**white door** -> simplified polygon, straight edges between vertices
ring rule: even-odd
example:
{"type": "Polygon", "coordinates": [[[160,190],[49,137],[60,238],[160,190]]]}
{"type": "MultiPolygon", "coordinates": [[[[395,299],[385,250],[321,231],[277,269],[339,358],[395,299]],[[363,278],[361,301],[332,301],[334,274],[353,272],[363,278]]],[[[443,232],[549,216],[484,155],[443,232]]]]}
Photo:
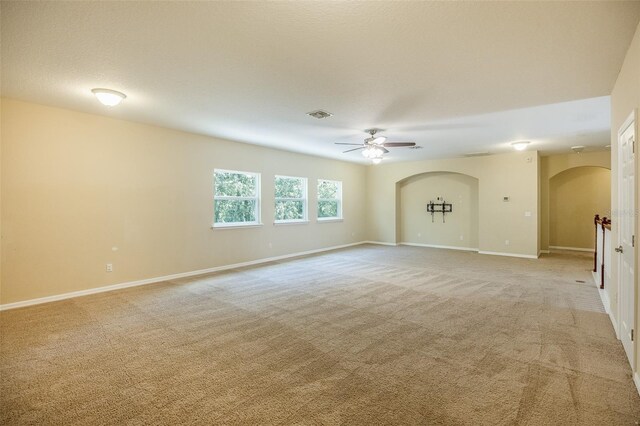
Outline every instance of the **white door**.
{"type": "Polygon", "coordinates": [[[619,328],[620,338],[632,366],[634,365],[633,331],[635,320],[634,316],[635,298],[634,270],[635,198],[635,123],[634,116],[631,116],[621,128],[618,137],[619,180],[618,184],[619,206],[618,242],[619,246],[616,250],[619,255],[619,290],[618,294],[619,320],[619,328]]]}

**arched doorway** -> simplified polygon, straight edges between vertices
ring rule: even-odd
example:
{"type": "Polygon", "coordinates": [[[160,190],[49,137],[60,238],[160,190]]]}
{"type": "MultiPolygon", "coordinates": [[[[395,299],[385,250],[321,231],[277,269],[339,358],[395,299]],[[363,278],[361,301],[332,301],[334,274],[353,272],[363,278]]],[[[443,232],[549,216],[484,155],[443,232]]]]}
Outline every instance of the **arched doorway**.
{"type": "Polygon", "coordinates": [[[597,214],[610,217],[611,207],[611,174],[609,169],[603,167],[589,166],[582,166],[565,170],[551,177],[549,181],[549,248],[588,251],[592,251],[594,246],[593,216],[597,214]]]}
{"type": "Polygon", "coordinates": [[[409,177],[397,183],[396,232],[398,242],[406,244],[448,248],[471,249],[477,250],[479,246],[479,205],[478,201],[479,185],[479,179],[468,175],[451,172],[428,172],[409,177]],[[453,212],[444,214],[444,223],[442,213],[431,214],[427,212],[427,203],[431,200],[435,201],[439,196],[453,205],[453,212]]]}

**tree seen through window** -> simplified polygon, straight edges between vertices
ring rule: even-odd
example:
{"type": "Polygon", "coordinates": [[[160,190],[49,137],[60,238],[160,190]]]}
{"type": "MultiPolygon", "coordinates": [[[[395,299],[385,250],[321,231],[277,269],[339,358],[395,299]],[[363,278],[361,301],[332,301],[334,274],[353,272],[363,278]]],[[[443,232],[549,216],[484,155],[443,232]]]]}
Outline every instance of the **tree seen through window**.
{"type": "Polygon", "coordinates": [[[275,222],[298,221],[302,221],[307,219],[306,209],[307,179],[295,177],[275,176],[275,222]]]}
{"type": "Polygon", "coordinates": [[[214,170],[214,225],[259,223],[259,174],[233,171],[214,170]]]}
{"type": "Polygon", "coordinates": [[[326,180],[318,180],[318,219],[342,218],[342,182],[326,180]]]}

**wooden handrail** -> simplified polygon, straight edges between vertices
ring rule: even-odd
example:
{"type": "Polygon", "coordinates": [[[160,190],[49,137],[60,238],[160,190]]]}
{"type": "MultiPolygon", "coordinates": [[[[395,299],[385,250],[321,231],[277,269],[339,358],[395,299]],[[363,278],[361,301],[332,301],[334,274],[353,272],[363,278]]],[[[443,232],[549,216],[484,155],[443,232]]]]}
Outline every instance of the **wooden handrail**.
{"type": "Polygon", "coordinates": [[[594,217],[594,223],[597,227],[598,223],[607,229],[611,230],[611,220],[606,217],[599,218],[601,217],[597,213],[594,217]]]}
{"type": "Polygon", "coordinates": [[[606,217],[601,217],[597,214],[594,216],[595,234],[594,266],[593,272],[597,272],[597,268],[598,246],[597,241],[599,228],[602,232],[602,249],[601,272],[601,276],[600,289],[604,289],[605,267],[604,261],[605,259],[605,245],[606,229],[611,230],[611,220],[606,217]]]}
{"type": "Polygon", "coordinates": [[[600,217],[597,213],[594,217],[595,232],[594,236],[595,240],[594,245],[595,248],[594,253],[594,263],[593,272],[597,272],[597,252],[598,254],[597,247],[597,240],[598,224],[601,223],[600,217]]]}

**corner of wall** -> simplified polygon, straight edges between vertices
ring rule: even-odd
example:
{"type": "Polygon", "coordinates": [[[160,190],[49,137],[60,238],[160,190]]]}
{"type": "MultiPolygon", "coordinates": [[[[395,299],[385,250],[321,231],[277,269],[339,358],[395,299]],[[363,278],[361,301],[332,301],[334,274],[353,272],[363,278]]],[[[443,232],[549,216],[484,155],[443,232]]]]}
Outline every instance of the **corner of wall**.
{"type": "Polygon", "coordinates": [[[543,248],[542,245],[542,209],[541,202],[542,198],[541,194],[542,184],[542,178],[541,174],[542,168],[542,158],[539,151],[537,151],[537,193],[538,197],[537,214],[537,225],[538,229],[537,236],[537,252],[539,256],[543,248]]]}

